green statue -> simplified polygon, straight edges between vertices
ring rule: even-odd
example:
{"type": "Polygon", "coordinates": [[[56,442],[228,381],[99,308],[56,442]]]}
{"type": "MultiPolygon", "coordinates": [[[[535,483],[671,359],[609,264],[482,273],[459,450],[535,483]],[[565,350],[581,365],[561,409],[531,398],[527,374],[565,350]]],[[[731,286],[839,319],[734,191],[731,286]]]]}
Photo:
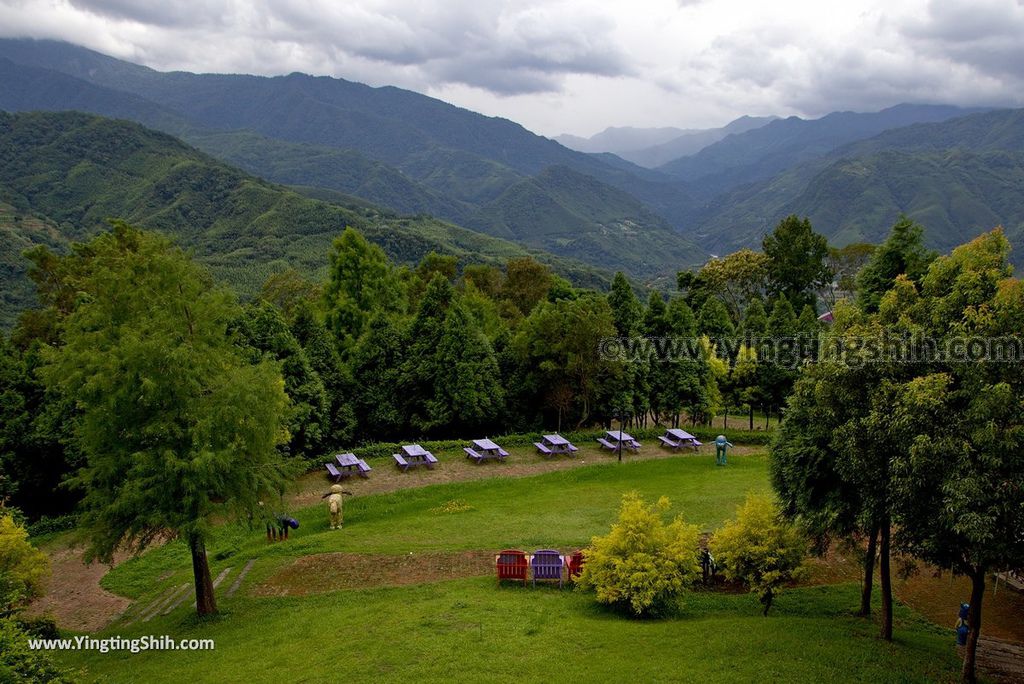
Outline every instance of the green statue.
{"type": "Polygon", "coordinates": [[[725,435],[720,435],[715,439],[716,459],[716,465],[723,466],[727,464],[727,449],[734,446],[726,439],[725,435]]]}

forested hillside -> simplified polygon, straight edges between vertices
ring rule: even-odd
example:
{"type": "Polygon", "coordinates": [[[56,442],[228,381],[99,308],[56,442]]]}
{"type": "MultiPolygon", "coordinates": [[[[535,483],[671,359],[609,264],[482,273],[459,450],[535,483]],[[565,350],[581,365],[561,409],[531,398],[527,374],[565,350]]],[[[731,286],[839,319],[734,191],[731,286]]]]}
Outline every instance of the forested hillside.
{"type": "MultiPolygon", "coordinates": [[[[347,225],[360,229],[399,263],[415,263],[431,250],[455,255],[463,263],[503,263],[506,258],[528,254],[517,245],[425,217],[401,217],[367,205],[342,206],[308,198],[281,186],[275,186],[216,161],[172,137],[131,123],[75,113],[9,115],[0,112],[0,229],[5,237],[0,255],[3,299],[2,323],[9,325],[16,311],[31,301],[21,251],[37,243],[60,249],[106,226],[113,216],[166,233],[191,250],[220,277],[246,295],[256,291],[269,274],[291,267],[322,276],[330,243],[347,225]]],[[[594,286],[608,280],[595,269],[546,255],[538,256],[568,278],[594,286]]]]}

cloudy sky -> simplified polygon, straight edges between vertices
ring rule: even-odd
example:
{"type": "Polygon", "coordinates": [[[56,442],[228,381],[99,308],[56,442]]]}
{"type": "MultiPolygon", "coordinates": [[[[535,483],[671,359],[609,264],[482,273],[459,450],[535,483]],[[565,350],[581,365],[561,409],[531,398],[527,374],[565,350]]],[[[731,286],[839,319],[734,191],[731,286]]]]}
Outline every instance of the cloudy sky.
{"type": "Polygon", "coordinates": [[[869,111],[905,101],[1024,106],[1024,0],[872,0],[818,1],[670,0],[332,0],[0,0],[0,35],[63,39],[158,69],[278,75],[296,71],[409,88],[490,115],[508,117],[541,134],[592,134],[608,126],[716,127],[742,114],[816,116],[839,109],[869,111]]]}

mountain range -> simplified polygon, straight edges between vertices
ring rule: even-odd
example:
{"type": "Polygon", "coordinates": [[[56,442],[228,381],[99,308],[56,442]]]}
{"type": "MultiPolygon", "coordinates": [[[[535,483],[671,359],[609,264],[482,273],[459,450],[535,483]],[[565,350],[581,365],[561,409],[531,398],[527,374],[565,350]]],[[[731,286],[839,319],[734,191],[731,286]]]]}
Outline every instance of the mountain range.
{"type": "Polygon", "coordinates": [[[407,216],[430,215],[473,231],[603,269],[624,270],[639,281],[670,281],[672,272],[702,263],[708,255],[760,244],[763,234],[789,212],[809,216],[815,228],[836,244],[881,238],[902,212],[923,223],[927,244],[944,249],[1001,222],[1012,236],[1021,232],[1024,198],[1018,172],[1024,127],[1019,111],[904,104],[877,112],[836,112],[817,119],[744,117],[720,129],[613,129],[596,136],[600,152],[575,151],[504,119],[488,117],[406,90],[390,87],[375,88],[341,79],[294,74],[277,77],[159,72],[63,42],[0,39],[0,109],[14,112],[75,109],[138,122],[172,135],[232,166],[329,203],[365,201],[407,216]]]}

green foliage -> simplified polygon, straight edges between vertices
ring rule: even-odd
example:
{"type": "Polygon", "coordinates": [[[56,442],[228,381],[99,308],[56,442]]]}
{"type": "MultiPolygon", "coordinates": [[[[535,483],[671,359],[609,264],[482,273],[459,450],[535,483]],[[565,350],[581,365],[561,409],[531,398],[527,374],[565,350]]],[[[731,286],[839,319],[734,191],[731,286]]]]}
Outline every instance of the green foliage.
{"type": "Polygon", "coordinates": [[[725,301],[734,320],[738,320],[750,302],[755,301],[765,294],[770,275],[771,259],[767,253],[756,252],[749,249],[741,249],[724,257],[710,260],[700,269],[699,278],[725,301]]]}
{"type": "Polygon", "coordinates": [[[864,310],[871,312],[877,311],[882,296],[892,288],[898,276],[905,275],[912,280],[920,281],[935,254],[924,248],[923,227],[903,215],[892,228],[886,240],[873,252],[861,271],[856,275],[857,301],[864,310]]]}
{"type": "Polygon", "coordinates": [[[21,608],[30,600],[42,594],[43,586],[50,573],[49,561],[46,555],[32,546],[28,539],[28,535],[24,528],[16,522],[9,511],[0,507],[0,623],[4,622],[15,611],[21,608]]]}
{"type": "Polygon", "coordinates": [[[770,235],[766,235],[762,243],[764,254],[768,259],[769,289],[773,295],[784,295],[794,303],[814,303],[817,290],[832,280],[833,274],[829,271],[827,262],[828,246],[826,238],[814,231],[809,220],[790,215],[781,221],[770,235]]]}
{"type": "Polygon", "coordinates": [[[387,314],[404,310],[404,296],[393,268],[382,249],[370,243],[357,231],[349,227],[334,242],[330,257],[330,268],[328,281],[324,289],[324,301],[327,314],[327,325],[339,341],[341,350],[349,350],[361,335],[368,318],[378,311],[387,314]]]}
{"type": "Polygon", "coordinates": [[[628,337],[636,333],[643,312],[641,304],[637,298],[628,280],[620,270],[615,275],[608,296],[608,301],[611,308],[617,333],[621,337],[628,337]]]}
{"type": "Polygon", "coordinates": [[[669,507],[668,499],[662,497],[655,506],[647,505],[639,494],[633,492],[623,496],[618,519],[607,535],[594,537],[590,546],[584,551],[586,562],[577,583],[582,590],[594,589],[599,602],[626,609],[635,616],[658,615],[673,607],[680,594],[697,579],[699,572],[699,533],[696,526],[685,524],[680,516],[666,526],[662,515],[669,507]]]}
{"type": "Polygon", "coordinates": [[[206,537],[213,516],[248,516],[261,498],[279,491],[288,477],[273,448],[287,437],[282,425],[288,401],[278,369],[268,361],[249,366],[227,333],[227,326],[240,315],[232,296],[210,284],[210,277],[164,239],[117,223],[113,231],[101,235],[69,257],[79,275],[71,284],[82,294],[64,323],[63,346],[53,349],[42,372],[47,384],[75,397],[80,416],[75,423],[75,439],[88,460],[74,481],[85,489],[81,524],[89,538],[88,554],[108,561],[117,547],[140,549],[169,532],[188,536],[191,543],[206,537]]]}
{"type": "Polygon", "coordinates": [[[13,620],[4,618],[0,622],[0,681],[9,682],[45,682],[55,684],[69,684],[77,680],[73,673],[55,664],[44,651],[33,650],[29,648],[28,640],[34,636],[24,630],[13,620]]]}
{"type": "Polygon", "coordinates": [[[312,456],[325,449],[330,431],[330,400],[320,376],[313,368],[304,349],[292,333],[279,310],[264,301],[245,308],[240,318],[233,324],[233,328],[251,363],[258,364],[263,357],[278,363],[285,383],[284,388],[290,402],[290,414],[287,424],[290,437],[287,447],[289,454],[301,457],[312,456]]]}
{"type": "Polygon", "coordinates": [[[697,331],[702,335],[715,339],[722,339],[730,337],[734,334],[735,328],[728,311],[724,304],[716,297],[712,296],[706,299],[697,316],[697,331]]]}
{"type": "Polygon", "coordinates": [[[769,497],[761,495],[748,495],[747,500],[737,511],[736,518],[728,522],[713,535],[711,549],[727,580],[740,582],[760,595],[766,616],[774,598],[785,584],[802,576],[802,566],[807,550],[807,541],[796,527],[782,518],[777,507],[769,497]]]}

